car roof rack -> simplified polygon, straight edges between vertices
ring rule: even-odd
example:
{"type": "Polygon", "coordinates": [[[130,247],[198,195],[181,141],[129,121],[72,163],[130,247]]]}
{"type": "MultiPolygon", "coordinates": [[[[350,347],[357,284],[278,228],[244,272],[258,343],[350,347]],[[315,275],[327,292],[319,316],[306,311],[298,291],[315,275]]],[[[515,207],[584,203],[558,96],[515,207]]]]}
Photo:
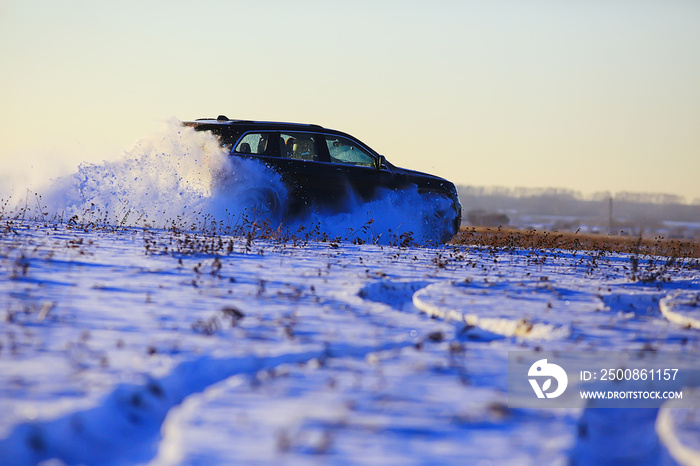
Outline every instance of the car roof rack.
{"type": "Polygon", "coordinates": [[[224,115],[218,115],[216,119],[212,118],[199,118],[194,121],[215,121],[220,123],[229,122],[243,122],[247,123],[268,124],[275,124],[292,126],[309,127],[317,129],[327,129],[322,126],[317,124],[309,123],[280,122],[274,121],[247,120],[241,120],[231,119],[224,115]]]}

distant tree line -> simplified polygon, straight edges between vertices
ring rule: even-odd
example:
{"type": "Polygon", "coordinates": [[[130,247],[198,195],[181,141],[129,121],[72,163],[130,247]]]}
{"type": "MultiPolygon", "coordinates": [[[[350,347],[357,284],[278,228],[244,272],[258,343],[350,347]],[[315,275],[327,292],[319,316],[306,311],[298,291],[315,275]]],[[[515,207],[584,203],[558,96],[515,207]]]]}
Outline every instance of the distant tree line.
{"type": "Polygon", "coordinates": [[[600,192],[587,196],[573,190],[554,188],[525,188],[458,186],[458,193],[466,215],[471,211],[483,211],[491,213],[516,213],[520,215],[544,215],[577,217],[581,219],[595,220],[604,223],[609,219],[612,199],[612,213],[615,220],[651,225],[665,221],[686,222],[700,222],[700,198],[691,204],[685,202],[684,197],[668,194],[621,192],[616,193],[600,192]]]}

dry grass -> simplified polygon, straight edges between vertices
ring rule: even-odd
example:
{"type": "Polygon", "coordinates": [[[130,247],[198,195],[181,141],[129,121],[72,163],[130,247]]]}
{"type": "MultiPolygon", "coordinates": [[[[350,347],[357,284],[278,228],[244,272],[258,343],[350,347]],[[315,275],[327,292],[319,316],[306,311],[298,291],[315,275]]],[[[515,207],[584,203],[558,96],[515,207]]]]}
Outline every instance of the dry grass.
{"type": "Polygon", "coordinates": [[[645,239],[637,237],[565,232],[553,232],[530,230],[522,230],[503,228],[471,227],[463,227],[457,235],[451,240],[449,244],[470,245],[503,248],[554,249],[617,252],[653,256],[661,256],[679,258],[700,258],[700,243],[691,241],[669,240],[663,238],[645,239]]]}

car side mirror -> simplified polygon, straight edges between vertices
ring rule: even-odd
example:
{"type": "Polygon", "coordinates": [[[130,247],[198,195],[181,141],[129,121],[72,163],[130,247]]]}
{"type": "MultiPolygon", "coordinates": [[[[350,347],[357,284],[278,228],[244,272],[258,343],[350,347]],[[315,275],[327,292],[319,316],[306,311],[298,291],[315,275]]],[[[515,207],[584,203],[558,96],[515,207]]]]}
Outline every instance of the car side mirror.
{"type": "Polygon", "coordinates": [[[386,166],[386,160],[384,156],[379,154],[376,160],[376,167],[377,169],[381,169],[386,166]]]}

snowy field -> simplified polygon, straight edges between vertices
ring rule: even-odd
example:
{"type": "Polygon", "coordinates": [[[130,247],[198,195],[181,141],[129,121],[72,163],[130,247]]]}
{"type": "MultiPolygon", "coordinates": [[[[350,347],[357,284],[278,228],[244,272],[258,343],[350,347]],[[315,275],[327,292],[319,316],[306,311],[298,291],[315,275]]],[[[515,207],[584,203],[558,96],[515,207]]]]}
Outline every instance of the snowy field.
{"type": "MultiPolygon", "coordinates": [[[[584,465],[618,454],[639,464],[658,464],[672,442],[656,432],[656,411],[632,409],[622,413],[603,410],[586,415],[580,410],[516,410],[507,405],[507,351],[538,348],[546,350],[645,349],[695,353],[700,351],[699,330],[688,323],[672,323],[661,313],[659,301],[673,308],[673,299],[700,292],[697,268],[669,271],[669,282],[639,283],[628,279],[629,259],[537,251],[493,251],[460,247],[427,248],[311,241],[281,241],[126,228],[107,230],[27,223],[6,228],[2,236],[0,355],[0,456],[3,464],[28,464],[55,457],[69,464],[89,463],[224,464],[238,461],[420,463],[431,461],[480,464],[566,464],[572,454],[584,465]],[[595,430],[617,432],[621,435],[595,435],[595,430]],[[583,417],[592,423],[581,436],[583,417]],[[641,445],[628,441],[643,436],[641,445]]],[[[686,448],[700,452],[698,412],[688,411],[665,428],[686,448]]],[[[678,307],[676,314],[697,319],[697,309],[678,307]]]]}
{"type": "MultiPolygon", "coordinates": [[[[176,174],[168,183],[144,180],[159,149],[149,148],[117,164],[82,167],[75,175],[53,184],[53,194],[35,200],[65,214],[61,220],[32,208],[34,221],[5,215],[0,230],[0,464],[164,464],[307,463],[368,464],[698,464],[700,460],[700,409],[678,409],[670,403],[659,409],[517,409],[508,405],[508,352],[515,350],[657,350],[694,355],[700,353],[700,271],[696,262],[545,250],[497,250],[460,246],[430,246],[430,235],[405,221],[390,229],[407,210],[396,198],[388,197],[382,208],[319,221],[294,234],[229,234],[145,224],[166,216],[129,214],[166,203],[165,192],[180,193],[166,201],[174,213],[192,207],[187,191],[221,208],[222,194],[208,191],[212,183],[186,184],[172,160],[160,166],[160,175],[176,174]],[[125,202],[135,171],[145,191],[125,202]]],[[[236,180],[238,188],[252,178],[245,176],[236,180]]]]}

